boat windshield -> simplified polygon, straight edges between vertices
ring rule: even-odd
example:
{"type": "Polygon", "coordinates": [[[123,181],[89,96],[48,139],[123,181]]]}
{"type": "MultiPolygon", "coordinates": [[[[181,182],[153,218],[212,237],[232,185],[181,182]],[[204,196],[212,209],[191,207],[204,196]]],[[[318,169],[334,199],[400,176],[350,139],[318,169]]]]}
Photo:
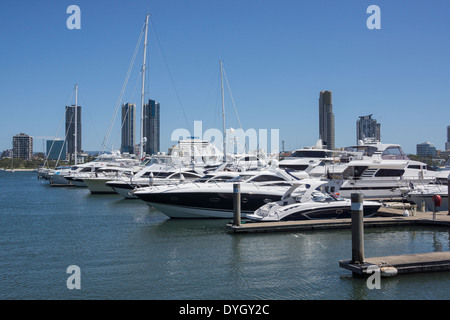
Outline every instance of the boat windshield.
{"type": "Polygon", "coordinates": [[[323,158],[332,157],[334,153],[320,150],[297,150],[288,157],[289,158],[298,158],[296,157],[305,158],[323,158]]]}
{"type": "Polygon", "coordinates": [[[311,194],[311,196],[313,201],[320,202],[342,201],[345,200],[335,194],[331,194],[318,191],[316,191],[311,194]]]}
{"type": "Polygon", "coordinates": [[[235,183],[238,182],[243,182],[248,180],[255,175],[250,175],[242,174],[240,175],[239,175],[229,180],[229,182],[235,183]]]}

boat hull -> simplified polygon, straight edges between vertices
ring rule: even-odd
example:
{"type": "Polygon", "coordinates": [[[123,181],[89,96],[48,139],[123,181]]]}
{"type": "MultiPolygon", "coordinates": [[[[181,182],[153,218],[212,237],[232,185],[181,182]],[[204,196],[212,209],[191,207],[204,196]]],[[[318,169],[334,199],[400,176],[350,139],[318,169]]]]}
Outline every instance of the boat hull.
{"type": "Polygon", "coordinates": [[[138,197],[131,193],[134,189],[133,185],[126,183],[120,183],[108,182],[107,185],[108,186],[112,188],[115,192],[126,199],[138,199],[138,197]]]}
{"type": "Polygon", "coordinates": [[[106,178],[91,178],[89,179],[83,179],[84,182],[92,194],[114,194],[116,193],[113,188],[110,187],[106,185],[106,182],[111,180],[106,178]]]}
{"type": "MultiPolygon", "coordinates": [[[[135,194],[140,198],[159,211],[171,218],[233,218],[233,193],[217,193],[213,192],[200,194],[195,192],[177,193],[155,193],[135,194]]],[[[266,203],[280,200],[284,192],[279,192],[279,194],[269,194],[241,193],[241,217],[244,218],[266,203]]]]}
{"type": "MultiPolygon", "coordinates": [[[[433,211],[434,209],[433,194],[426,194],[416,193],[414,194],[410,193],[407,197],[408,200],[413,202],[417,205],[420,206],[424,201],[425,203],[425,210],[428,211],[433,211]]],[[[438,195],[442,196],[441,197],[441,206],[437,207],[436,206],[436,211],[448,211],[448,194],[442,193],[438,195]]]]}
{"type": "Polygon", "coordinates": [[[59,186],[68,186],[72,185],[70,181],[65,178],[64,175],[60,174],[52,174],[54,175],[50,175],[48,180],[49,180],[51,185],[54,186],[58,185],[59,186]]]}
{"type": "MultiPolygon", "coordinates": [[[[263,222],[284,221],[318,220],[323,219],[340,219],[351,218],[352,211],[350,201],[346,201],[344,203],[331,206],[328,204],[294,204],[286,206],[276,206],[277,210],[271,210],[270,216],[259,213],[263,208],[258,210],[253,214],[247,216],[249,219],[263,222]]],[[[381,206],[379,203],[368,202],[363,205],[363,216],[368,217],[372,216],[378,211],[381,206]]]]}

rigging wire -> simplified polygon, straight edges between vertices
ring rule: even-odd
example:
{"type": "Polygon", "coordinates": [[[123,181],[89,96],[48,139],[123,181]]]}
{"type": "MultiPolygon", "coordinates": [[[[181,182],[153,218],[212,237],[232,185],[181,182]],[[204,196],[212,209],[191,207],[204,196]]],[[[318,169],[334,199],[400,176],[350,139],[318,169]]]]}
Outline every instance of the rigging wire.
{"type": "Polygon", "coordinates": [[[229,84],[228,79],[226,75],[225,69],[223,69],[223,71],[229,92],[231,98],[232,104],[233,104],[236,115],[240,128],[243,130],[241,122],[237,110],[233,96],[231,92],[231,89],[229,84]]]}
{"type": "MultiPolygon", "coordinates": [[[[43,167],[48,163],[48,158],[53,148],[54,144],[54,143],[56,140],[63,123],[66,116],[64,112],[64,115],[60,123],[55,136],[52,141],[52,143],[49,150],[44,162],[43,167]]],[[[65,105],[70,105],[74,93],[74,89],[73,89],[70,97],[67,104],[65,105]]],[[[63,148],[62,147],[56,163],[55,167],[55,169],[57,165],[63,148]]],[[[67,132],[65,135],[64,144],[66,144],[66,142],[67,132]]],[[[69,120],[72,121],[72,119],[69,120]]]]}
{"type": "Polygon", "coordinates": [[[188,128],[189,132],[192,132],[182,103],[180,97],[180,96],[176,87],[171,73],[168,65],[167,60],[162,49],[154,24],[150,15],[150,24],[153,32],[155,36],[156,42],[158,43],[158,47],[162,56],[164,64],[167,69],[168,74],[176,95],[182,111],[185,120],[188,128]]]}
{"type": "Polygon", "coordinates": [[[102,152],[104,151],[113,127],[118,111],[120,104],[121,104],[125,89],[127,85],[134,63],[144,32],[145,26],[144,24],[144,28],[141,31],[138,41],[136,45],[135,50],[126,75],[119,97],[116,104],[115,110],[108,129],[103,142],[102,145],[102,152]]]}

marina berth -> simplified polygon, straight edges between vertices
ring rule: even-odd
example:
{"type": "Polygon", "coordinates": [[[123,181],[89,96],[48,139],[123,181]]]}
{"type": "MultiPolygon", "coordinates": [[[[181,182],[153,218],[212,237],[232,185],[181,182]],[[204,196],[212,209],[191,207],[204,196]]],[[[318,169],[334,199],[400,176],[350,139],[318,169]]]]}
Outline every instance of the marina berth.
{"type": "Polygon", "coordinates": [[[414,182],[421,183],[428,183],[434,180],[436,172],[424,163],[411,160],[388,160],[372,158],[368,160],[352,161],[343,172],[341,178],[333,179],[336,183],[342,182],[338,191],[342,197],[350,197],[351,193],[359,192],[363,194],[364,198],[383,198],[388,199],[398,197],[403,197],[406,193],[410,191],[414,182]]]}
{"type": "Polygon", "coordinates": [[[105,183],[115,178],[118,179],[123,179],[120,177],[129,177],[136,173],[140,168],[139,166],[131,167],[130,168],[124,167],[120,167],[108,166],[103,168],[102,168],[93,173],[88,177],[83,177],[81,178],[85,184],[92,194],[96,194],[115,193],[114,189],[113,189],[105,183]]]}
{"type": "Polygon", "coordinates": [[[135,189],[134,194],[142,200],[164,214],[171,218],[231,218],[233,215],[233,184],[239,182],[241,186],[241,197],[242,201],[241,206],[242,217],[253,212],[264,204],[273,201],[279,200],[294,181],[298,181],[298,179],[287,172],[277,168],[273,168],[268,170],[242,172],[234,178],[224,182],[213,181],[208,183],[188,183],[180,185],[162,188],[151,188],[135,189]]]}
{"type": "Polygon", "coordinates": [[[203,170],[197,170],[186,167],[165,166],[162,168],[157,168],[153,165],[139,171],[134,176],[126,177],[122,176],[117,179],[108,181],[105,183],[107,187],[111,188],[118,194],[127,199],[138,199],[132,192],[134,189],[152,186],[168,185],[172,185],[198,179],[203,176],[203,170]]]}
{"type": "Polygon", "coordinates": [[[432,183],[426,184],[413,184],[411,189],[406,196],[406,200],[414,203],[426,211],[431,211],[435,210],[434,204],[433,197],[439,196],[441,200],[439,206],[436,206],[436,210],[441,211],[448,211],[448,180],[450,176],[450,171],[448,170],[437,171],[436,179],[432,183]]]}
{"type": "MultiPolygon", "coordinates": [[[[330,182],[313,179],[305,179],[298,182],[293,183],[292,187],[285,193],[279,201],[268,203],[259,208],[252,214],[248,214],[246,217],[251,220],[262,222],[287,221],[325,219],[332,219],[347,218],[351,217],[351,200],[342,198],[335,193],[329,193],[324,190],[324,186],[330,182]]],[[[364,217],[373,216],[381,206],[381,203],[372,201],[363,201],[364,217]]]]}
{"type": "Polygon", "coordinates": [[[110,153],[102,153],[95,159],[89,162],[68,167],[62,167],[54,169],[55,170],[41,168],[38,172],[38,176],[49,180],[51,185],[61,185],[87,187],[84,183],[81,178],[86,178],[91,176],[99,169],[109,166],[120,166],[122,167],[139,165],[140,161],[136,159],[131,155],[127,153],[122,154],[118,151],[114,151],[110,153]]]}

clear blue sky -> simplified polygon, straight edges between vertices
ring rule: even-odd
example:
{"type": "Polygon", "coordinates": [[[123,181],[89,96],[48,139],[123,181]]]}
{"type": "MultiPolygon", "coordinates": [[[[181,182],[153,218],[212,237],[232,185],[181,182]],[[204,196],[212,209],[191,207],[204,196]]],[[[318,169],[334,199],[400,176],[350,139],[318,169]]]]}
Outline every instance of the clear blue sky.
{"type": "MultiPolygon", "coordinates": [[[[356,139],[356,121],[359,116],[370,114],[381,123],[382,142],[402,144],[406,152],[415,153],[415,144],[430,141],[439,149],[444,148],[449,117],[450,95],[450,2],[446,0],[419,1],[349,0],[342,1],[330,0],[151,0],[112,1],[64,0],[45,1],[1,0],[0,5],[0,100],[2,111],[0,123],[0,151],[11,148],[13,135],[23,132],[34,137],[34,152],[43,150],[43,139],[64,136],[64,106],[74,103],[74,85],[79,84],[78,104],[82,106],[82,146],[84,150],[100,150],[118,101],[123,83],[147,13],[151,14],[152,24],[157,34],[150,27],[148,52],[149,74],[145,96],[161,103],[161,147],[163,152],[175,142],[170,141],[171,132],[178,128],[192,129],[195,120],[203,120],[203,129],[216,128],[222,130],[219,61],[222,60],[243,129],[279,129],[287,150],[315,144],[318,137],[318,100],[320,90],[332,90],[337,147],[352,145],[356,139]],[[73,3],[81,8],[81,30],[70,30],[66,27],[67,7],[73,3]],[[381,10],[381,30],[369,30],[366,25],[368,5],[377,4],[381,10]]],[[[122,101],[140,104],[139,69],[143,61],[140,49],[122,101]]],[[[239,127],[226,86],[226,127],[239,127]]],[[[118,148],[120,144],[119,115],[108,143],[118,148]]]]}

